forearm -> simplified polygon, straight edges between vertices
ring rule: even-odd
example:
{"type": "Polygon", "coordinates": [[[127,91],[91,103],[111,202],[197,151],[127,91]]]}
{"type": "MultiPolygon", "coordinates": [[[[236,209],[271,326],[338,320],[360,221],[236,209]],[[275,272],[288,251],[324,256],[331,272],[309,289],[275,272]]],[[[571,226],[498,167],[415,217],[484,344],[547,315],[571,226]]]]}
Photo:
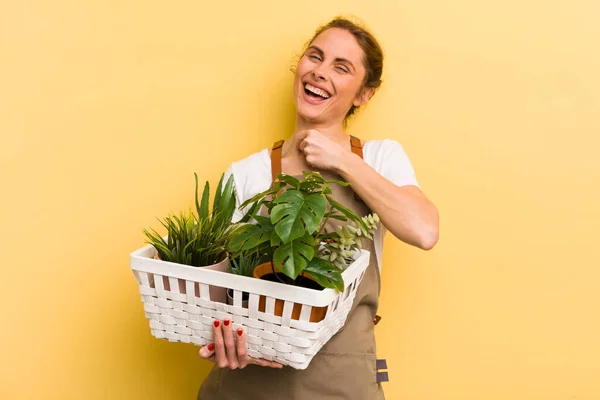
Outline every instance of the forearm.
{"type": "Polygon", "coordinates": [[[439,218],[437,208],[423,193],[418,187],[412,185],[399,187],[386,179],[355,154],[349,153],[344,157],[337,171],[351,186],[372,211],[378,214],[384,226],[397,238],[407,243],[427,250],[432,248],[437,243],[439,232],[439,218]]]}

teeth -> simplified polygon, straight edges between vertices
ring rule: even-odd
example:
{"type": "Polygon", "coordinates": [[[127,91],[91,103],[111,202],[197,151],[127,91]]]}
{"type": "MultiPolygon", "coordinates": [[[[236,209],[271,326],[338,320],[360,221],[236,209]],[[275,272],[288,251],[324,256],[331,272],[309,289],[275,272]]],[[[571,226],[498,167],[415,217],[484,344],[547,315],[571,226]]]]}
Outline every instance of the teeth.
{"type": "Polygon", "coordinates": [[[311,92],[320,96],[326,99],[330,97],[330,96],[327,92],[308,83],[306,83],[305,88],[311,92]]]}

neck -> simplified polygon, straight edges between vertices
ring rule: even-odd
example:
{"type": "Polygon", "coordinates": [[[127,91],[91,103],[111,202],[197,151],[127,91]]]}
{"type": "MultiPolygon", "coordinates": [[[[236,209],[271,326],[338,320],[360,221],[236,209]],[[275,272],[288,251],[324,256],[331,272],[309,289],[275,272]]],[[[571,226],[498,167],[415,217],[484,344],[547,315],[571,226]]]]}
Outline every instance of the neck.
{"type": "Polygon", "coordinates": [[[294,133],[302,131],[314,129],[319,131],[319,132],[333,141],[340,142],[346,141],[348,137],[344,129],[343,121],[335,121],[327,123],[321,123],[309,121],[298,115],[297,115],[294,133]]]}

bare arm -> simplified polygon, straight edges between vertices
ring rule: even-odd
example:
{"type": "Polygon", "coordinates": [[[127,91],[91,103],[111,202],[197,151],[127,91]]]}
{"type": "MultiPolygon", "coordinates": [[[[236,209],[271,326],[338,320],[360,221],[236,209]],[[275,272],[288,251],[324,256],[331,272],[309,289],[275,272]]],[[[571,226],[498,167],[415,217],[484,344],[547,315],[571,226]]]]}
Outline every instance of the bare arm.
{"type": "Polygon", "coordinates": [[[426,250],[433,248],[438,241],[439,233],[439,217],[437,208],[418,187],[410,185],[406,186],[398,186],[386,179],[359,157],[351,152],[345,152],[338,166],[337,171],[353,188],[361,198],[372,210],[378,214],[384,226],[397,238],[407,243],[426,250]]]}
{"type": "Polygon", "coordinates": [[[317,168],[334,171],[343,177],[372,210],[378,214],[384,226],[397,238],[409,244],[428,250],[434,247],[438,240],[439,230],[439,218],[437,208],[423,193],[419,188],[413,185],[399,186],[391,182],[366,163],[363,159],[351,152],[345,138],[336,143],[318,131],[313,129],[295,133],[293,142],[304,155],[308,164],[317,168]]]}

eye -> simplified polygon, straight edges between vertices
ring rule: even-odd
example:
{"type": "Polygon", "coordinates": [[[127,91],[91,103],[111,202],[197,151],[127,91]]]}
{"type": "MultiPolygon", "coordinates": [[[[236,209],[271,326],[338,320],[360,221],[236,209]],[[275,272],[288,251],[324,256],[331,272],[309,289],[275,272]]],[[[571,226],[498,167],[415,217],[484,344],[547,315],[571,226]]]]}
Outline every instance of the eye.
{"type": "Polygon", "coordinates": [[[338,65],[340,66],[336,66],[336,69],[340,72],[344,73],[348,73],[350,71],[344,66],[338,65]]]}
{"type": "Polygon", "coordinates": [[[314,55],[309,55],[308,58],[312,60],[319,61],[321,61],[321,58],[317,55],[312,54],[314,55]]]}

